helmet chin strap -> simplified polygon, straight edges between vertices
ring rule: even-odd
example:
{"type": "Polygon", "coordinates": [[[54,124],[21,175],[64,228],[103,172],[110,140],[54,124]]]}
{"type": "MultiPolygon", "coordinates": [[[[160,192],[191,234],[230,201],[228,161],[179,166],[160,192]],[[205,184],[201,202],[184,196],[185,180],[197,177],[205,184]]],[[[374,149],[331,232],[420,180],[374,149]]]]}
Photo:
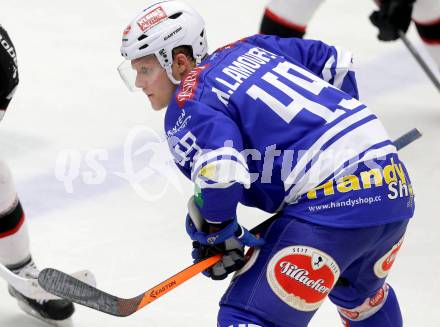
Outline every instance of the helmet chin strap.
{"type": "Polygon", "coordinates": [[[175,85],[179,85],[181,81],[175,79],[172,74],[172,66],[168,66],[164,69],[166,69],[166,72],[170,81],[175,85]]]}
{"type": "MultiPolygon", "coordinates": [[[[180,85],[181,81],[175,79],[172,73],[172,65],[166,65],[168,66],[164,67],[167,73],[169,80],[175,85],[180,85]]],[[[197,67],[201,62],[201,59],[199,56],[195,58],[196,64],[197,67]]]]}

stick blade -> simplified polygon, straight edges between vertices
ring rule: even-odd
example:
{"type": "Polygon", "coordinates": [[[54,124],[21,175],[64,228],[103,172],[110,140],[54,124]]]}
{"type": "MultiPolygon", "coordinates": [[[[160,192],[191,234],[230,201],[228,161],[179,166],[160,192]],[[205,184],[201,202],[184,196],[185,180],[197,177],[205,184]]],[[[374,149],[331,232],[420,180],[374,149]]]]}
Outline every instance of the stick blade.
{"type": "Polygon", "coordinates": [[[77,279],[67,274],[52,268],[46,268],[41,271],[38,277],[38,282],[43,289],[59,297],[94,309],[106,313],[117,316],[122,316],[119,313],[118,306],[119,298],[104,292],[77,279]]]}

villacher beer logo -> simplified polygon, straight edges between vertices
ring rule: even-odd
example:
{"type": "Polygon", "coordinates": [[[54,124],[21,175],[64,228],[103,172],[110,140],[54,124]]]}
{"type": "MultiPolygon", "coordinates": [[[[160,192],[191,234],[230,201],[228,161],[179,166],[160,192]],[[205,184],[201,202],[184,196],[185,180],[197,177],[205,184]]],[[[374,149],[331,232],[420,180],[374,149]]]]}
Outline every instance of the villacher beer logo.
{"type": "Polygon", "coordinates": [[[391,249],[390,251],[389,251],[375,263],[374,267],[374,271],[376,275],[378,278],[382,278],[386,277],[390,270],[402,245],[403,241],[403,236],[391,249]]]}
{"type": "Polygon", "coordinates": [[[360,321],[366,319],[374,314],[381,309],[386,301],[389,291],[389,286],[385,283],[376,293],[374,296],[368,298],[359,306],[355,308],[351,309],[346,309],[338,306],[338,310],[342,317],[348,319],[352,321],[360,321]]]}
{"type": "Polygon", "coordinates": [[[267,270],[267,279],[270,286],[274,293],[283,301],[290,306],[301,311],[312,311],[318,308],[332,289],[338,278],[340,273],[340,269],[334,260],[327,254],[317,249],[310,247],[297,245],[284,248],[277,253],[270,261],[267,270]]]}

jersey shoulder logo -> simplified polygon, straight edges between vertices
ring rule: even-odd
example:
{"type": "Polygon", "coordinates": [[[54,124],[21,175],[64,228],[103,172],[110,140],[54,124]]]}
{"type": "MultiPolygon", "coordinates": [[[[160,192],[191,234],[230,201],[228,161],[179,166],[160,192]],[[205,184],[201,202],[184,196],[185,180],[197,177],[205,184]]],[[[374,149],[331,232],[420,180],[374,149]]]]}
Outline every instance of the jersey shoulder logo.
{"type": "Polygon", "coordinates": [[[198,85],[199,79],[201,72],[205,70],[209,65],[203,65],[195,68],[186,75],[181,82],[179,91],[176,96],[176,101],[179,107],[179,108],[183,108],[186,102],[187,101],[193,98],[198,85]]]}

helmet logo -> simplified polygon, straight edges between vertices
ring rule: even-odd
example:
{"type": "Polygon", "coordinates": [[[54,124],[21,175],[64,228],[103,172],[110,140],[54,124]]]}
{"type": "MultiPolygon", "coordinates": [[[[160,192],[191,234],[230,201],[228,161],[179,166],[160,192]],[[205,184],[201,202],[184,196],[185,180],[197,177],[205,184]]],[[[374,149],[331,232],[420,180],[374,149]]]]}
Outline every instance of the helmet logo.
{"type": "Polygon", "coordinates": [[[182,27],[178,27],[178,28],[169,34],[164,37],[163,40],[166,41],[170,38],[178,33],[182,30],[182,27]]]}
{"type": "Polygon", "coordinates": [[[131,24],[129,25],[124,29],[122,39],[123,42],[127,42],[128,40],[128,34],[130,33],[131,29],[131,24]]]}
{"type": "Polygon", "coordinates": [[[129,25],[124,29],[123,34],[123,36],[127,36],[131,30],[131,25],[129,25]]]}
{"type": "Polygon", "coordinates": [[[166,50],[165,49],[161,49],[159,52],[159,55],[165,59],[167,58],[166,50]]]}
{"type": "Polygon", "coordinates": [[[137,23],[140,28],[142,32],[144,32],[149,29],[156,25],[162,21],[168,18],[168,17],[162,7],[159,7],[149,12],[148,12],[137,21],[137,23]]]}

